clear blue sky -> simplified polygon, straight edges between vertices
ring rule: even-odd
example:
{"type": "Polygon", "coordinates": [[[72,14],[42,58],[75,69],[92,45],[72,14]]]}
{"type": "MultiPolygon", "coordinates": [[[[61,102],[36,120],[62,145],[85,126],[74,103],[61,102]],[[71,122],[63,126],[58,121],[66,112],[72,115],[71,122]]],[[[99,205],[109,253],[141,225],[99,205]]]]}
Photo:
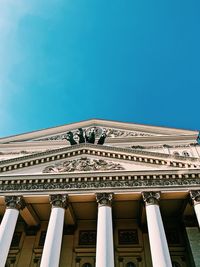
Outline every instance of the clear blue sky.
{"type": "Polygon", "coordinates": [[[43,0],[39,1],[31,0],[0,0],[0,136],[10,135],[92,118],[98,118],[147,124],[199,130],[200,126],[199,108],[200,104],[200,0],[194,0],[150,0],[113,0],[43,0]]]}

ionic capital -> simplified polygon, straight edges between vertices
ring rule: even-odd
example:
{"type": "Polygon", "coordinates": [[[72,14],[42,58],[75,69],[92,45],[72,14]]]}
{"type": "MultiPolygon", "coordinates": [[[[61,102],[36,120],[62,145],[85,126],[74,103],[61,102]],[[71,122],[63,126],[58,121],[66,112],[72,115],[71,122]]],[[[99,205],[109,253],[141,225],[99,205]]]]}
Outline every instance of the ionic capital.
{"type": "Polygon", "coordinates": [[[190,193],[190,195],[193,205],[200,204],[200,190],[191,190],[190,193]]]}
{"type": "Polygon", "coordinates": [[[144,201],[146,206],[149,205],[159,205],[160,193],[158,192],[143,192],[142,195],[144,201]]]}
{"type": "Polygon", "coordinates": [[[112,203],[113,193],[97,193],[96,195],[96,199],[99,206],[111,206],[112,203]]]}
{"type": "Polygon", "coordinates": [[[19,209],[24,209],[25,207],[25,202],[22,196],[5,196],[5,200],[6,206],[7,208],[21,210],[19,209]]]}
{"type": "Polygon", "coordinates": [[[64,194],[66,195],[59,194],[57,195],[50,195],[49,198],[50,203],[52,206],[52,208],[56,207],[67,208],[68,206],[68,195],[64,194]]]}

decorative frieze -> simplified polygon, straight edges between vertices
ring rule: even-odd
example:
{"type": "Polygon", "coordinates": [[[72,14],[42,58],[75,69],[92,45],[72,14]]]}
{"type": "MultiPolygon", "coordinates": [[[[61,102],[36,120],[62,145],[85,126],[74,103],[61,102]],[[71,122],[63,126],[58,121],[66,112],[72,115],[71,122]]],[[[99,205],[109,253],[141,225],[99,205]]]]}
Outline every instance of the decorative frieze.
{"type": "Polygon", "coordinates": [[[147,207],[147,205],[158,205],[160,197],[160,193],[158,192],[142,192],[142,196],[144,201],[147,207]]]}
{"type": "Polygon", "coordinates": [[[108,161],[100,159],[92,159],[85,157],[81,157],[80,159],[76,159],[62,162],[63,163],[59,163],[49,166],[45,167],[45,170],[44,168],[43,173],[56,173],[82,171],[98,171],[117,170],[124,170],[124,168],[121,164],[108,161]]]}
{"type": "Polygon", "coordinates": [[[188,189],[189,186],[200,186],[200,174],[198,170],[194,171],[195,170],[189,170],[185,173],[180,174],[177,170],[176,173],[169,172],[155,173],[142,174],[134,173],[127,173],[126,175],[121,173],[112,174],[108,173],[108,174],[105,173],[97,176],[89,175],[86,178],[85,174],[80,174],[75,177],[63,174],[57,175],[42,176],[40,175],[33,177],[27,176],[17,177],[13,177],[11,180],[10,177],[6,176],[0,178],[0,193],[9,192],[13,192],[17,191],[22,192],[28,192],[53,191],[57,190],[72,191],[98,190],[99,189],[106,188],[110,189],[115,188],[116,190],[121,188],[134,190],[134,188],[137,189],[150,188],[154,189],[163,187],[166,188],[173,188],[180,187],[188,189]]]}
{"type": "MultiPolygon", "coordinates": [[[[157,134],[152,134],[144,132],[134,131],[127,130],[123,130],[115,128],[89,127],[88,128],[84,128],[82,129],[86,134],[88,137],[89,133],[94,132],[96,137],[98,138],[102,136],[102,133],[105,133],[107,137],[112,138],[118,138],[137,137],[143,137],[154,136],[157,134]]],[[[38,139],[35,139],[35,141],[57,141],[62,140],[66,137],[66,133],[61,133],[61,134],[50,136],[38,139]]],[[[79,140],[80,138],[80,128],[78,129],[72,130],[69,132],[73,135],[75,142],[79,140]]]]}
{"type": "Polygon", "coordinates": [[[25,202],[23,198],[21,197],[23,196],[5,196],[5,200],[6,206],[7,208],[18,209],[18,210],[20,209],[24,209],[25,207],[25,202]]]}
{"type": "Polygon", "coordinates": [[[105,188],[110,189],[130,189],[132,190],[137,189],[150,188],[154,189],[159,188],[175,188],[180,187],[188,189],[188,186],[195,186],[199,188],[200,184],[200,173],[196,173],[175,174],[171,174],[165,173],[161,174],[131,175],[114,175],[92,176],[93,175],[88,176],[66,177],[63,175],[56,178],[55,176],[51,178],[49,177],[41,177],[41,175],[39,179],[32,179],[28,176],[24,176],[23,179],[13,179],[5,178],[5,176],[3,180],[0,180],[0,193],[9,192],[13,192],[17,191],[22,192],[28,192],[64,190],[65,191],[75,191],[96,190],[105,188]]]}
{"type": "Polygon", "coordinates": [[[157,134],[152,134],[143,132],[135,131],[130,131],[118,129],[112,128],[106,128],[106,133],[108,137],[113,138],[117,138],[134,137],[141,137],[154,136],[157,134]]]}
{"type": "Polygon", "coordinates": [[[51,195],[49,196],[50,204],[53,206],[51,207],[56,207],[67,208],[68,206],[68,195],[64,194],[66,195],[57,194],[59,195],[51,195]]]}
{"type": "Polygon", "coordinates": [[[99,206],[111,206],[112,203],[113,193],[97,193],[96,195],[96,199],[99,206]]]}
{"type": "Polygon", "coordinates": [[[190,193],[190,195],[193,205],[200,204],[200,190],[191,190],[190,193]]]}

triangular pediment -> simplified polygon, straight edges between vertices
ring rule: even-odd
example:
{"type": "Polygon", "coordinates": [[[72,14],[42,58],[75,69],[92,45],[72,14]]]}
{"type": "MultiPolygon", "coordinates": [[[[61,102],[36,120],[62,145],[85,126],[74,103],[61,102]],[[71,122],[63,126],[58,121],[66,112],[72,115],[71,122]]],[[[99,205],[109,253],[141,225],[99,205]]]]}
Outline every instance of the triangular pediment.
{"type": "Polygon", "coordinates": [[[98,139],[101,135],[102,131],[105,131],[107,136],[106,141],[107,143],[112,142],[113,139],[142,138],[154,138],[162,136],[193,136],[195,141],[199,133],[196,131],[177,129],[172,128],[160,127],[145,125],[130,123],[125,123],[113,121],[110,121],[94,119],[92,120],[84,121],[51,128],[43,130],[18,135],[4,138],[0,138],[0,143],[23,142],[29,142],[62,141],[65,136],[67,132],[71,131],[74,135],[75,139],[78,138],[76,134],[77,130],[81,128],[86,132],[91,131],[89,130],[95,128],[96,138],[98,139]]]}
{"type": "Polygon", "coordinates": [[[149,153],[142,151],[135,151],[128,149],[115,148],[104,146],[88,144],[82,144],[48,151],[1,161],[0,164],[0,175],[7,175],[12,174],[16,175],[25,174],[29,175],[40,174],[52,174],[77,173],[116,172],[125,172],[163,170],[172,170],[194,168],[199,168],[199,163],[192,160],[183,158],[183,159],[176,160],[164,154],[153,153],[149,153]]]}

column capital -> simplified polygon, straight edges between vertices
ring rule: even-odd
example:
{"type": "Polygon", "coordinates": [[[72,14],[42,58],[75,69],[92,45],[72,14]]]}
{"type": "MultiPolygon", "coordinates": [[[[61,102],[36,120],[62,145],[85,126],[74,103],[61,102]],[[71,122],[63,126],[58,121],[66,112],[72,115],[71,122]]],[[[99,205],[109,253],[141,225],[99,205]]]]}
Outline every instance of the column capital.
{"type": "Polygon", "coordinates": [[[192,203],[193,205],[200,204],[200,190],[192,190],[188,193],[190,193],[190,197],[192,201],[192,203]]]}
{"type": "Polygon", "coordinates": [[[49,197],[50,203],[52,206],[52,208],[57,207],[63,208],[67,208],[68,206],[68,195],[56,194],[58,195],[50,195],[49,197]]]}
{"type": "Polygon", "coordinates": [[[19,209],[24,209],[26,205],[24,200],[22,196],[5,196],[5,200],[6,206],[7,208],[21,210],[19,209]]]}
{"type": "Polygon", "coordinates": [[[149,205],[159,205],[160,193],[158,192],[142,192],[143,201],[145,202],[146,206],[149,205]]]}
{"type": "Polygon", "coordinates": [[[96,200],[99,206],[111,206],[112,203],[113,193],[97,193],[96,196],[96,200]]]}

